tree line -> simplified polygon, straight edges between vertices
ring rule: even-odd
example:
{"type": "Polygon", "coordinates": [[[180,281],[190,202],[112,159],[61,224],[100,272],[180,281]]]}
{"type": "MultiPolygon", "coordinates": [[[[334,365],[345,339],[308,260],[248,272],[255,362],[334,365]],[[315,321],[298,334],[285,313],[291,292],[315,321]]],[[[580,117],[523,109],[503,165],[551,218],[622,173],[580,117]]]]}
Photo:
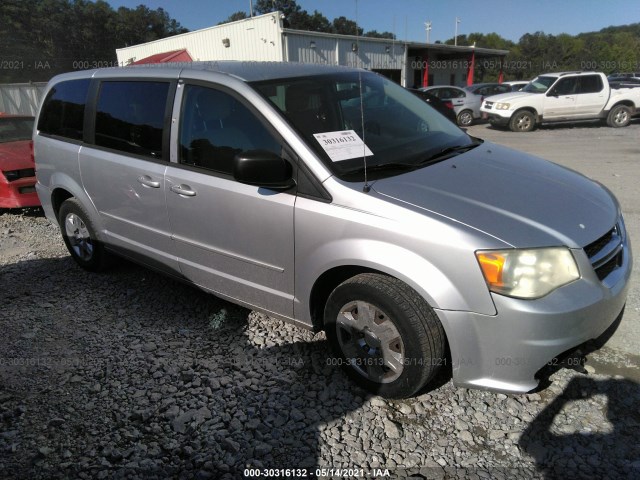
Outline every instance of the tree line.
{"type": "Polygon", "coordinates": [[[142,5],[132,9],[120,6],[116,11],[104,0],[1,0],[0,5],[0,83],[48,81],[51,77],[59,73],[97,67],[115,66],[117,62],[115,49],[163,38],[188,31],[160,7],[154,11],[142,5]]]}
{"type": "MultiPolygon", "coordinates": [[[[115,49],[167,37],[189,31],[161,8],[153,10],[143,5],[133,8],[120,7],[116,11],[104,0],[1,0],[0,5],[0,83],[48,81],[55,74],[76,70],[117,65],[115,49]]],[[[606,72],[640,72],[640,22],[572,36],[567,34],[551,35],[543,32],[527,33],[516,42],[508,40],[495,33],[474,33],[458,36],[456,44],[496,49],[508,50],[509,54],[502,60],[477,62],[475,79],[487,81],[496,80],[501,69],[506,80],[529,79],[543,72],[573,70],[594,70],[606,72]]],[[[295,0],[256,0],[253,6],[253,14],[257,15],[279,10],[284,14],[284,27],[302,30],[383,38],[396,38],[392,32],[365,31],[353,21],[343,16],[329,20],[317,10],[310,13],[300,7],[295,0]]],[[[220,24],[247,18],[249,13],[240,11],[233,14],[220,24]]],[[[453,37],[442,43],[454,44],[453,37]]]]}
{"type": "MultiPolygon", "coordinates": [[[[295,0],[257,0],[253,6],[253,13],[259,15],[265,14],[276,11],[281,11],[284,15],[284,27],[299,30],[349,35],[357,35],[376,38],[383,38],[394,39],[397,37],[391,31],[379,32],[376,30],[371,30],[366,32],[354,21],[342,16],[335,18],[331,21],[320,12],[316,10],[311,14],[299,6],[295,0]]],[[[245,11],[237,11],[221,22],[218,25],[249,18],[249,14],[245,11]]]]}
{"type": "MultiPolygon", "coordinates": [[[[486,48],[509,50],[509,53],[501,64],[497,62],[478,62],[476,66],[476,78],[482,78],[486,81],[497,80],[501,67],[506,80],[527,80],[546,72],[591,70],[603,72],[607,74],[622,72],[640,72],[640,23],[608,27],[596,32],[582,33],[574,36],[567,34],[551,35],[540,31],[523,35],[517,43],[503,38],[496,33],[485,34],[479,33],[458,36],[457,45],[474,45],[486,48]]],[[[450,38],[445,44],[454,44],[454,39],[450,38]]]]}

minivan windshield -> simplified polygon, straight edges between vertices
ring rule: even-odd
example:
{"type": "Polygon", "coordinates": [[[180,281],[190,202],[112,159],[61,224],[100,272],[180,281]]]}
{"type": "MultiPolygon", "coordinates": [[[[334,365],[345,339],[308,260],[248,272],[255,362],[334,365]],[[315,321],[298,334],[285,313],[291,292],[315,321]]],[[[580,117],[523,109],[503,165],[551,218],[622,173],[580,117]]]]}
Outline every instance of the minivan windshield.
{"type": "Polygon", "coordinates": [[[421,99],[388,79],[370,72],[358,71],[256,82],[251,85],[280,110],[287,121],[297,130],[333,173],[347,180],[358,180],[363,172],[363,157],[366,156],[367,171],[375,172],[376,177],[395,175],[403,171],[420,168],[458,152],[471,148],[478,143],[421,99]]]}
{"type": "Polygon", "coordinates": [[[535,78],[523,88],[521,91],[532,93],[545,93],[557,79],[557,77],[545,76],[540,76],[535,78]]]}

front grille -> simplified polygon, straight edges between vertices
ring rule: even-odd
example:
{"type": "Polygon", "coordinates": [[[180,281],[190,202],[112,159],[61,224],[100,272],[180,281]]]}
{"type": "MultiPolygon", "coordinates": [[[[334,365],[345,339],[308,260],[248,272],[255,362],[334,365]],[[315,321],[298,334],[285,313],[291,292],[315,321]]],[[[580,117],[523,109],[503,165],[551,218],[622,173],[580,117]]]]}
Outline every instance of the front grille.
{"type": "Polygon", "coordinates": [[[591,258],[606,246],[611,240],[611,239],[616,232],[618,226],[616,226],[601,237],[596,240],[585,247],[584,246],[585,253],[586,251],[588,257],[591,258]]]}
{"type": "Polygon", "coordinates": [[[486,101],[484,104],[484,108],[488,109],[492,109],[493,105],[494,102],[486,101]]]}
{"type": "Polygon", "coordinates": [[[622,265],[623,255],[622,249],[615,256],[605,263],[599,267],[595,269],[596,274],[601,281],[605,279],[611,272],[622,265]]]}
{"type": "Polygon", "coordinates": [[[623,240],[621,235],[619,226],[615,225],[614,227],[598,239],[583,248],[590,261],[598,278],[602,281],[617,268],[622,265],[624,252],[623,247],[623,240]]]}
{"type": "Polygon", "coordinates": [[[32,168],[28,168],[26,169],[20,169],[16,170],[4,171],[3,173],[6,179],[10,182],[18,180],[22,178],[26,178],[35,176],[35,170],[32,168]]]}

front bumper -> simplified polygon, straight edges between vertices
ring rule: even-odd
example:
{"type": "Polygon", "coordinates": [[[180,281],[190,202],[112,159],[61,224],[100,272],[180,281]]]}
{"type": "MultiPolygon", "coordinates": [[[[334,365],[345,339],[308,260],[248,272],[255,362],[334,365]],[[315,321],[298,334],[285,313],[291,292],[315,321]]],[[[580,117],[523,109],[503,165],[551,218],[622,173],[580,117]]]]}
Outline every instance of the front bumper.
{"type": "Polygon", "coordinates": [[[542,298],[535,300],[521,300],[493,294],[497,315],[489,316],[468,312],[437,310],[438,314],[445,328],[450,346],[454,385],[463,387],[485,389],[505,392],[524,393],[536,388],[538,381],[535,377],[536,373],[550,361],[561,354],[590,340],[597,338],[615,322],[625,305],[632,267],[632,254],[626,238],[622,263],[603,280],[599,280],[585,255],[577,259],[582,277],[542,298]]]}
{"type": "Polygon", "coordinates": [[[37,195],[35,187],[36,181],[36,177],[29,177],[21,178],[9,183],[0,172],[0,208],[19,208],[40,206],[40,201],[37,195]]]}
{"type": "Polygon", "coordinates": [[[512,111],[502,111],[506,114],[510,114],[507,116],[503,116],[494,112],[494,111],[489,112],[483,109],[481,112],[482,114],[482,118],[489,121],[492,125],[503,126],[507,126],[511,118],[512,111]]]}

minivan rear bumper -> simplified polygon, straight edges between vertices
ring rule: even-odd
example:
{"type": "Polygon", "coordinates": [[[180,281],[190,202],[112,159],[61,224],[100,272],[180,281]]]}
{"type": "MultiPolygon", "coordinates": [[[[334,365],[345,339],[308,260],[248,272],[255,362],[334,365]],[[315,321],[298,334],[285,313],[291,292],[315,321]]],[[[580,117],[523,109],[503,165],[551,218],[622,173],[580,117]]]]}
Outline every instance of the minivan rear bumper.
{"type": "MultiPolygon", "coordinates": [[[[525,393],[537,387],[536,373],[557,356],[590,340],[597,338],[611,326],[618,318],[625,305],[632,266],[632,254],[626,239],[624,246],[625,252],[623,263],[601,282],[593,272],[587,270],[579,280],[567,285],[540,299],[526,300],[511,298],[496,294],[492,295],[498,313],[494,317],[468,312],[437,310],[448,337],[451,354],[453,381],[456,386],[517,393],[525,393]]],[[[580,265],[584,270],[589,268],[589,263],[580,265]]]]}

